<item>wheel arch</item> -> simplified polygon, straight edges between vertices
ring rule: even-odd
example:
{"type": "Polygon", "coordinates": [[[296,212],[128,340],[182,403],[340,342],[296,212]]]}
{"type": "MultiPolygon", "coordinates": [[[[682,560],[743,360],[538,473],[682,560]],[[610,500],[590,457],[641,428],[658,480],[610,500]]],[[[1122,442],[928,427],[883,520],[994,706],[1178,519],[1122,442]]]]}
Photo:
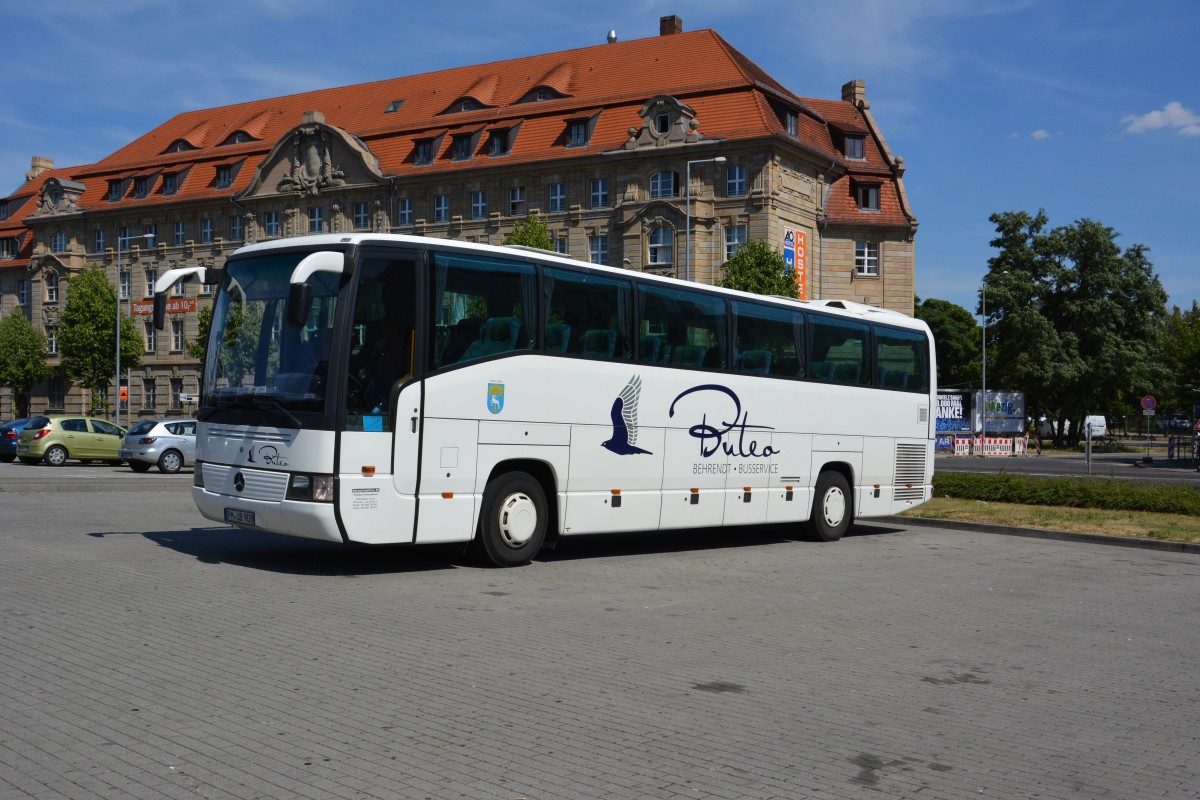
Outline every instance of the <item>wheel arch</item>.
{"type": "Polygon", "coordinates": [[[525,472],[539,482],[546,497],[550,518],[554,523],[547,526],[545,547],[553,548],[561,532],[562,519],[560,511],[557,476],[553,465],[545,461],[525,458],[516,458],[497,462],[489,472],[485,486],[501,475],[512,472],[525,472]]]}

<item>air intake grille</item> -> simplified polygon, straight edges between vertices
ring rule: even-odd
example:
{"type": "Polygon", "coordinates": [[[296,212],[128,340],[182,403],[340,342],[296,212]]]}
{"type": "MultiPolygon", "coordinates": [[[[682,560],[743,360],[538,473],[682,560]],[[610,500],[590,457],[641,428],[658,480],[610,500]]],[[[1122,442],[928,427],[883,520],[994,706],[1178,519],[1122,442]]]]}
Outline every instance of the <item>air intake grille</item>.
{"type": "Polygon", "coordinates": [[[902,501],[924,501],[927,449],[927,445],[898,443],[896,447],[895,470],[893,485],[894,499],[902,501]]]}

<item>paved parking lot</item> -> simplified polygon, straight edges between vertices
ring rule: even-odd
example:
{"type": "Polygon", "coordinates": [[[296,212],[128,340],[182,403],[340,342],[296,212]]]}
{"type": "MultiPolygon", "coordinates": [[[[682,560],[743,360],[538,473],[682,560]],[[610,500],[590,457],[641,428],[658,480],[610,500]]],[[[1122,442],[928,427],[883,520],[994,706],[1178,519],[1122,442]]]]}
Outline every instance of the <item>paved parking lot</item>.
{"type": "Polygon", "coordinates": [[[354,549],[207,526],[193,509],[184,483],[176,491],[3,493],[0,529],[0,800],[15,798],[840,798],[1200,798],[1200,721],[1195,674],[1200,645],[1200,557],[1190,555],[942,530],[872,525],[831,546],[787,540],[775,529],[703,534],[576,539],[526,568],[504,571],[478,567],[452,550],[354,549]]]}

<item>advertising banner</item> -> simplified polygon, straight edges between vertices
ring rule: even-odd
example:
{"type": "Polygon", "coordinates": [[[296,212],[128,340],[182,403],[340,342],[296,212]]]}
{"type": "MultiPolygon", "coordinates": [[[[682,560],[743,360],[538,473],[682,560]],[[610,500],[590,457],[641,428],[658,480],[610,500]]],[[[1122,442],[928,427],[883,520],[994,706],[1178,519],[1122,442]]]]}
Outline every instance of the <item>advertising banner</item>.
{"type": "MultiPolygon", "coordinates": [[[[168,299],[166,305],[166,313],[172,313],[195,312],[197,307],[197,300],[194,298],[175,298],[173,299],[168,299]]],[[[135,315],[149,315],[153,314],[153,301],[135,301],[131,304],[135,315]]]]}
{"type": "Polygon", "coordinates": [[[938,434],[973,434],[973,402],[975,393],[967,391],[939,391],[936,421],[936,430],[938,434]]]}
{"type": "MultiPolygon", "coordinates": [[[[981,403],[980,392],[975,392],[977,408],[982,408],[986,418],[986,430],[988,434],[1020,434],[1025,432],[1026,426],[1024,396],[1023,392],[999,391],[988,391],[986,401],[981,403]]],[[[976,418],[976,432],[980,431],[982,422],[977,413],[976,418]]]]}

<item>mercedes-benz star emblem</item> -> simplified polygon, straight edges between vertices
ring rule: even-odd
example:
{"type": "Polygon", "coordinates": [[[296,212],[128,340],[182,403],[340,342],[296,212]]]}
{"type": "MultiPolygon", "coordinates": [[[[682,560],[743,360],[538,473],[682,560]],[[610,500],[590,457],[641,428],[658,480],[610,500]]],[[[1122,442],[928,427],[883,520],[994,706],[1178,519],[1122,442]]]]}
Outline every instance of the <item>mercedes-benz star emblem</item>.
{"type": "Polygon", "coordinates": [[[234,487],[239,493],[243,491],[245,487],[245,479],[242,473],[238,472],[240,473],[235,474],[234,481],[234,487]]]}

